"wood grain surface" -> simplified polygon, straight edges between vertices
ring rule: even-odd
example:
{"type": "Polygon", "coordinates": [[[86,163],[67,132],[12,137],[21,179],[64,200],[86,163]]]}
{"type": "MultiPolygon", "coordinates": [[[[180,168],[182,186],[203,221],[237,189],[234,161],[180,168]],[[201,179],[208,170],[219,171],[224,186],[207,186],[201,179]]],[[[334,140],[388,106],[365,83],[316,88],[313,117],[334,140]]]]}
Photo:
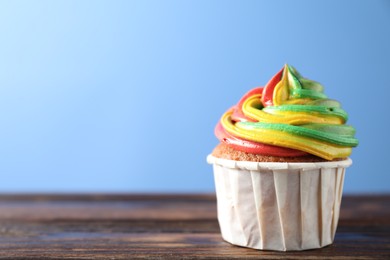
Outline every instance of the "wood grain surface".
{"type": "Polygon", "coordinates": [[[154,259],[330,259],[390,259],[390,195],[352,196],[344,196],[341,208],[341,214],[334,244],[324,248],[299,252],[283,252],[261,251],[234,246],[222,241],[216,215],[216,203],[214,195],[120,195],[54,195],[21,194],[17,195],[0,195],[0,258],[19,259],[131,259],[139,258],[154,259]]]}

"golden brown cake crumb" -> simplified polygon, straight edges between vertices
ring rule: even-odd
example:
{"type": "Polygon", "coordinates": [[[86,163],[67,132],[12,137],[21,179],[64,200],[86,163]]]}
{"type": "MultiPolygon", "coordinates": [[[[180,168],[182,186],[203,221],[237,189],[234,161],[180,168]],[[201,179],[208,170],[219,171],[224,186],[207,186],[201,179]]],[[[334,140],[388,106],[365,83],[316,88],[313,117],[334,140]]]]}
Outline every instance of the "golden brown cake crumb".
{"type": "MultiPolygon", "coordinates": [[[[220,142],[215,148],[212,153],[213,156],[220,158],[238,161],[243,161],[266,162],[327,162],[328,160],[312,155],[308,155],[297,157],[286,157],[270,156],[255,154],[248,153],[236,150],[232,148],[226,144],[220,142]]],[[[343,160],[341,159],[334,159],[337,160],[343,160]]]]}

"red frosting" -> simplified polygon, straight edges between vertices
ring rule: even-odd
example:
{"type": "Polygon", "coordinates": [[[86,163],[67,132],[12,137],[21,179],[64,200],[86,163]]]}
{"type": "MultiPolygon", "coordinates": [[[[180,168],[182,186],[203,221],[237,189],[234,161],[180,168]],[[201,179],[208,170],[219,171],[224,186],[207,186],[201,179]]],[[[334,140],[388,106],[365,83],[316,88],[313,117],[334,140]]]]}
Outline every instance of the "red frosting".
{"type": "Polygon", "coordinates": [[[273,106],[273,94],[275,87],[282,77],[284,68],[282,68],[266,85],[262,93],[262,103],[264,107],[271,106],[273,106]]]}
{"type": "Polygon", "coordinates": [[[239,121],[243,122],[244,121],[256,122],[256,120],[254,120],[245,116],[242,111],[242,107],[246,99],[253,95],[260,94],[260,96],[263,92],[263,88],[262,87],[258,87],[253,89],[248,92],[242,97],[237,105],[233,107],[233,113],[231,117],[233,121],[237,122],[239,121]]]}
{"type": "Polygon", "coordinates": [[[225,143],[237,150],[249,153],[259,154],[271,156],[291,157],[296,156],[302,156],[307,154],[301,151],[292,149],[275,146],[261,143],[254,142],[247,140],[241,139],[225,131],[221,124],[222,123],[218,123],[215,129],[215,134],[220,141],[225,143]]]}

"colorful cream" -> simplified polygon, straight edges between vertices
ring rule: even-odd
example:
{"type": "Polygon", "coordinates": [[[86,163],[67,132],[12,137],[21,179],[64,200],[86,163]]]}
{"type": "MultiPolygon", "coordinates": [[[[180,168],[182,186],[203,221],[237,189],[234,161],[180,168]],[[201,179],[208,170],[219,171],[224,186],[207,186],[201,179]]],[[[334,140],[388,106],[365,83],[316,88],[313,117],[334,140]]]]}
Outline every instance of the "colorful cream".
{"type": "Polygon", "coordinates": [[[296,69],[289,65],[285,65],[267,84],[264,88],[258,87],[246,93],[237,105],[227,111],[222,117],[215,130],[216,135],[220,140],[238,150],[258,154],[278,156],[300,156],[310,154],[329,160],[348,157],[351,153],[353,147],[358,146],[358,140],[354,137],[355,129],[351,126],[345,124],[348,118],[347,114],[341,107],[339,102],[327,98],[323,91],[323,86],[317,82],[302,77],[296,69]]]}

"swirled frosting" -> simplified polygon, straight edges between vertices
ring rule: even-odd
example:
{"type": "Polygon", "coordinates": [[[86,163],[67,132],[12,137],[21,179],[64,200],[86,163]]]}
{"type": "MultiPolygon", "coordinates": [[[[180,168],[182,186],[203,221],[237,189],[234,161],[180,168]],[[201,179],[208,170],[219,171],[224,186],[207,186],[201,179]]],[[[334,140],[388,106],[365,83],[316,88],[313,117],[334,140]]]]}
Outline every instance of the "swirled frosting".
{"type": "Polygon", "coordinates": [[[355,137],[355,129],[351,126],[346,124],[348,117],[347,113],[342,109],[339,102],[330,99],[323,93],[324,87],[319,83],[305,78],[293,67],[287,64],[263,87],[258,87],[251,90],[242,97],[238,104],[227,111],[222,117],[215,129],[215,134],[219,140],[238,150],[250,153],[277,156],[300,156],[311,154],[329,160],[348,157],[351,153],[353,147],[358,146],[358,141],[355,137]]]}

